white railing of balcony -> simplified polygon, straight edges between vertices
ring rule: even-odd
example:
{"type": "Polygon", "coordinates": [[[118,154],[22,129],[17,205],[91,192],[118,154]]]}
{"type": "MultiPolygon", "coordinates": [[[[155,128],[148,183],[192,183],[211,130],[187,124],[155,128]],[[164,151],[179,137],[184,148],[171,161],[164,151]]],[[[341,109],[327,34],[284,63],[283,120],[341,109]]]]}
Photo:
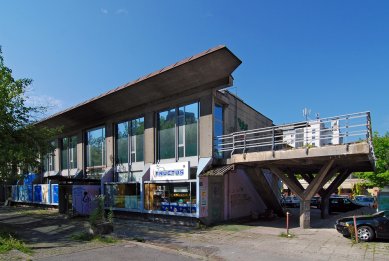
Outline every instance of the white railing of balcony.
{"type": "Polygon", "coordinates": [[[372,136],[370,112],[359,112],[350,114],[324,118],[320,118],[308,121],[268,127],[237,132],[216,137],[216,150],[219,155],[223,152],[240,153],[244,153],[250,151],[270,151],[300,148],[320,147],[333,145],[348,144],[364,141],[368,141],[373,157],[374,157],[372,142],[372,136]]]}

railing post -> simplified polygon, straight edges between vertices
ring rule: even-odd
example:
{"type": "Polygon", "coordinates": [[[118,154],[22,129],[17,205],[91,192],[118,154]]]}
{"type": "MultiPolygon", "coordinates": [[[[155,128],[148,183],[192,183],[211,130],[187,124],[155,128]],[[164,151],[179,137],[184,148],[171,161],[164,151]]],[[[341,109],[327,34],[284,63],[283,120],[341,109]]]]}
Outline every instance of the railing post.
{"type": "Polygon", "coordinates": [[[243,153],[245,153],[246,149],[246,130],[244,133],[244,146],[243,153]]]}
{"type": "Polygon", "coordinates": [[[275,143],[275,139],[274,135],[275,137],[274,125],[272,128],[272,150],[274,153],[275,143]]]}

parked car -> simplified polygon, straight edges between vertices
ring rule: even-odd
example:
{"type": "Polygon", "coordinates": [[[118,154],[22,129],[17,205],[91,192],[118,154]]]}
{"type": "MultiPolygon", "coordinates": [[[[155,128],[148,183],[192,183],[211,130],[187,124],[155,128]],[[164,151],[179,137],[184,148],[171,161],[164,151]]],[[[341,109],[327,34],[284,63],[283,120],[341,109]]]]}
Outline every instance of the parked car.
{"type": "Polygon", "coordinates": [[[361,208],[364,206],[357,203],[356,203],[348,198],[340,197],[330,197],[329,202],[329,211],[330,213],[335,212],[345,212],[361,208]]]}
{"type": "Polygon", "coordinates": [[[299,207],[300,205],[300,199],[296,196],[286,196],[284,199],[284,203],[286,207],[299,207]]]}
{"type": "Polygon", "coordinates": [[[369,207],[373,207],[374,203],[374,197],[366,196],[362,195],[358,195],[354,197],[355,202],[361,205],[369,207]]]}
{"type": "Polygon", "coordinates": [[[317,196],[315,196],[311,198],[311,203],[310,201],[311,206],[318,208],[320,208],[321,204],[321,197],[317,196]]]}
{"type": "MultiPolygon", "coordinates": [[[[357,216],[356,219],[357,231],[359,240],[364,241],[370,241],[376,238],[389,239],[389,210],[384,210],[386,211],[381,211],[376,213],[372,215],[367,215],[357,216]]],[[[340,233],[346,237],[350,237],[351,235],[350,230],[352,230],[354,225],[353,221],[353,217],[346,217],[337,220],[335,226],[336,230],[340,233]]]]}

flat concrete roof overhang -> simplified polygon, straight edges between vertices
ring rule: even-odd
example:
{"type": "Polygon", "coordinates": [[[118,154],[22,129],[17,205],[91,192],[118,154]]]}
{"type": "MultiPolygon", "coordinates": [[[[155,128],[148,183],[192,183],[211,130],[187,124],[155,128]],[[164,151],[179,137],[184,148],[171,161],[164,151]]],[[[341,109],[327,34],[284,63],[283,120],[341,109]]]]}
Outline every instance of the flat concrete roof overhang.
{"type": "Polygon", "coordinates": [[[335,160],[334,165],[342,169],[347,169],[351,172],[374,171],[374,162],[368,142],[360,142],[351,144],[326,146],[322,147],[305,149],[306,148],[275,151],[251,152],[244,154],[234,154],[226,163],[235,164],[254,165],[258,167],[266,168],[270,166],[275,166],[284,172],[314,174],[319,172],[323,165],[331,159],[335,160]]]}
{"type": "Polygon", "coordinates": [[[241,60],[234,55],[226,46],[219,46],[188,58],[124,85],[116,88],[96,97],[44,119],[38,123],[49,127],[66,126],[66,130],[79,126],[83,126],[89,123],[97,122],[117,113],[144,105],[150,104],[182,94],[199,92],[209,89],[231,85],[232,80],[231,73],[241,64],[241,60]]]}

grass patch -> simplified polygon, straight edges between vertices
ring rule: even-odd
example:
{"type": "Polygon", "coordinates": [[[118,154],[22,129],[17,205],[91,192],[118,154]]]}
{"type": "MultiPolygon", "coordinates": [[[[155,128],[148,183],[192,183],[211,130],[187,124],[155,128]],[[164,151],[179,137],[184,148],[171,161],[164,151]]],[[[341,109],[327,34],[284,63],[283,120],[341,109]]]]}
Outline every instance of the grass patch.
{"type": "Polygon", "coordinates": [[[6,253],[7,252],[11,250],[18,250],[22,252],[27,254],[31,254],[32,250],[28,247],[25,245],[23,241],[19,240],[13,235],[9,232],[1,231],[0,234],[0,254],[6,253]]]}
{"type": "Polygon", "coordinates": [[[16,214],[23,215],[52,215],[57,214],[59,213],[55,210],[41,209],[23,209],[15,211],[16,214]]]}
{"type": "Polygon", "coordinates": [[[232,225],[219,225],[214,227],[214,229],[223,230],[221,231],[236,232],[243,231],[248,229],[251,228],[250,226],[246,225],[236,225],[230,224],[232,225]]]}
{"type": "Polygon", "coordinates": [[[279,236],[279,237],[288,238],[292,238],[296,237],[294,234],[290,233],[289,234],[282,232],[279,236]]]}
{"type": "Polygon", "coordinates": [[[71,235],[71,239],[79,241],[95,242],[108,243],[110,244],[115,243],[119,240],[114,237],[110,236],[102,236],[98,235],[94,236],[86,232],[82,232],[84,233],[79,233],[71,235]]]}

